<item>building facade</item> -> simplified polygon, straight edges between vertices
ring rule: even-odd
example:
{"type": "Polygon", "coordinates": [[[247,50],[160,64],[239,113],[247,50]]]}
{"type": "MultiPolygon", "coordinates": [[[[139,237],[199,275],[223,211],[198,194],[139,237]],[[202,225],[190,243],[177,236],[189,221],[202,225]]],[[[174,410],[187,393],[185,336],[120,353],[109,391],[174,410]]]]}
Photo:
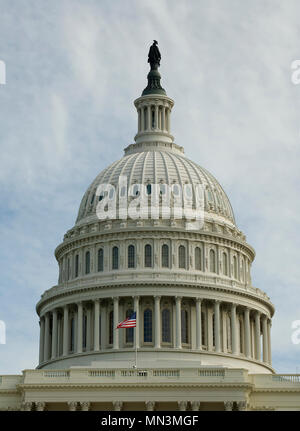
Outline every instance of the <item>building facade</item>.
{"type": "Polygon", "coordinates": [[[210,173],[185,156],[183,147],[176,144],[171,133],[170,119],[174,103],[160,85],[159,62],[152,61],[147,84],[142,96],[134,101],[138,116],[138,129],[134,143],[125,148],[124,156],[102,171],[88,188],[82,199],[75,225],[65,235],[55,254],[59,267],[58,284],[45,292],[36,307],[40,323],[39,363],[36,370],[25,370],[20,376],[2,376],[0,382],[0,409],[49,410],[255,410],[300,409],[300,375],[277,375],[272,367],[271,348],[271,330],[274,307],[266,293],[252,286],[250,269],[256,253],[237,226],[230,202],[221,186],[210,173]],[[202,218],[197,226],[184,214],[178,202],[185,202],[196,212],[200,198],[202,218]],[[136,328],[116,329],[118,323],[130,316],[136,312],[136,328]],[[117,216],[104,218],[104,209],[115,208],[117,216]]]}

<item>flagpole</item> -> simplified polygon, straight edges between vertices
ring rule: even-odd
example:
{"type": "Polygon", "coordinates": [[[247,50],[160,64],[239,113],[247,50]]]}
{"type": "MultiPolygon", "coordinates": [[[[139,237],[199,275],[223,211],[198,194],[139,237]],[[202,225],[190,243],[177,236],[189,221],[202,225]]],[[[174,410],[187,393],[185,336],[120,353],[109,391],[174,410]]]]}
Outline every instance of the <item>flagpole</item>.
{"type": "MultiPolygon", "coordinates": [[[[135,369],[137,369],[137,333],[135,330],[135,369]]],[[[135,328],[136,330],[136,327],[135,328]]]]}

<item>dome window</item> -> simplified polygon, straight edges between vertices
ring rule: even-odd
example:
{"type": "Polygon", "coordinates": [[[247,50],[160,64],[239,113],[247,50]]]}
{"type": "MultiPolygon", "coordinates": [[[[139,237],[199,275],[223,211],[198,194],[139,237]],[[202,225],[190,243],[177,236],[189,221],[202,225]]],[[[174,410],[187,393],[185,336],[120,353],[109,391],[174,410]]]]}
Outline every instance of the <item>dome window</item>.
{"type": "Polygon", "coordinates": [[[165,243],[162,247],[162,267],[165,268],[169,268],[169,246],[166,244],[165,243]]]}
{"type": "Polygon", "coordinates": [[[196,247],[195,250],[195,269],[198,270],[202,270],[202,249],[201,251],[200,247],[196,247]]]}
{"type": "Polygon", "coordinates": [[[173,194],[175,197],[179,197],[180,195],[180,189],[178,184],[173,184],[172,186],[172,190],[173,194]]]}
{"type": "Polygon", "coordinates": [[[119,267],[119,251],[118,247],[114,246],[112,250],[112,268],[113,270],[117,270],[119,267]]]}
{"type": "Polygon", "coordinates": [[[152,310],[148,308],[144,311],[144,342],[147,343],[152,342],[152,310]]]}
{"type": "Polygon", "coordinates": [[[113,199],[114,197],[114,188],[112,187],[109,192],[109,199],[113,199]]]}
{"type": "Polygon", "coordinates": [[[152,246],[150,244],[146,244],[148,245],[145,245],[145,253],[144,257],[145,261],[145,267],[152,267],[152,246]]]}
{"type": "Polygon", "coordinates": [[[102,195],[103,194],[99,195],[99,201],[103,201],[102,200],[104,196],[102,195]]]}
{"type": "Polygon", "coordinates": [[[85,257],[85,273],[88,274],[90,273],[90,253],[91,252],[87,251],[85,257]]]}
{"type": "Polygon", "coordinates": [[[228,276],[228,260],[227,255],[224,251],[223,254],[222,258],[223,268],[223,274],[226,276],[228,276]]]}
{"type": "Polygon", "coordinates": [[[75,277],[78,277],[79,273],[79,257],[78,253],[75,257],[75,277]]]}
{"type": "Polygon", "coordinates": [[[134,245],[129,245],[128,248],[128,268],[134,268],[135,266],[135,249],[134,245]]]}
{"type": "Polygon", "coordinates": [[[92,198],[90,204],[91,206],[93,204],[95,196],[95,192],[92,196],[92,198]]]}
{"type": "Polygon", "coordinates": [[[186,267],[186,250],[184,246],[182,245],[180,245],[178,251],[179,268],[185,269],[186,267]]]}
{"type": "Polygon", "coordinates": [[[188,311],[186,310],[181,310],[181,337],[182,343],[188,344],[189,342],[189,335],[188,326],[189,328],[188,322],[188,311]]]}
{"type": "Polygon", "coordinates": [[[169,343],[171,342],[171,324],[170,313],[170,309],[166,308],[162,310],[162,342],[169,343]]]}
{"type": "Polygon", "coordinates": [[[146,191],[147,189],[147,194],[150,195],[151,193],[151,184],[147,184],[146,191]]]}
{"type": "Polygon", "coordinates": [[[104,267],[104,261],[103,263],[104,253],[102,248],[101,247],[98,251],[98,272],[103,271],[104,267]]]}
{"type": "Polygon", "coordinates": [[[210,271],[211,273],[215,273],[216,272],[216,268],[215,255],[216,257],[215,251],[211,249],[209,254],[210,260],[210,271]]]}

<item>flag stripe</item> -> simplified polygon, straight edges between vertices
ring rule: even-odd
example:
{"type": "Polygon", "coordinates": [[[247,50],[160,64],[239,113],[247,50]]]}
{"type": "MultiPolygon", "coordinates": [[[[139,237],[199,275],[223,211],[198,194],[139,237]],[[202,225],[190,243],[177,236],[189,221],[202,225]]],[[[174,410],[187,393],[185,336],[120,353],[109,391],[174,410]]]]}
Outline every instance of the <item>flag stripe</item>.
{"type": "Polygon", "coordinates": [[[136,327],[136,313],[134,312],[131,316],[127,318],[123,321],[121,322],[117,325],[117,329],[122,328],[127,328],[136,327]]]}

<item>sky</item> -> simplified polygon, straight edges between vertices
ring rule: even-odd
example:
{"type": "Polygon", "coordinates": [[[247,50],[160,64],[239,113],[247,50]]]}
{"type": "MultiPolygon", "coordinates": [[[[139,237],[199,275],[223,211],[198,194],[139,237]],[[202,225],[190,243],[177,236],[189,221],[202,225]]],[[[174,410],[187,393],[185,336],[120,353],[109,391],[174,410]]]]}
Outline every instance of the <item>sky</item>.
{"type": "Polygon", "coordinates": [[[6,323],[6,344],[0,344],[0,374],[14,374],[37,366],[39,329],[35,306],[44,291],[57,283],[58,269],[53,250],[63,239],[64,233],[74,225],[81,199],[86,189],[99,172],[123,155],[123,149],[131,143],[137,130],[137,116],[133,102],[145,87],[148,70],[147,55],[153,39],[158,41],[162,57],[160,70],[163,86],[175,103],[172,113],[171,128],[177,144],[184,146],[186,155],[212,173],[222,185],[230,199],[238,226],[247,236],[247,241],[257,250],[252,270],[252,284],[267,293],[276,309],[272,325],[272,352],[273,366],[278,373],[300,373],[300,344],[292,344],[292,322],[300,319],[300,202],[299,197],[300,175],[300,85],[293,84],[291,62],[300,59],[300,5],[298,1],[183,0],[94,0],[0,0],[0,60],[6,64],[6,85],[0,85],[0,319],[6,323]]]}

